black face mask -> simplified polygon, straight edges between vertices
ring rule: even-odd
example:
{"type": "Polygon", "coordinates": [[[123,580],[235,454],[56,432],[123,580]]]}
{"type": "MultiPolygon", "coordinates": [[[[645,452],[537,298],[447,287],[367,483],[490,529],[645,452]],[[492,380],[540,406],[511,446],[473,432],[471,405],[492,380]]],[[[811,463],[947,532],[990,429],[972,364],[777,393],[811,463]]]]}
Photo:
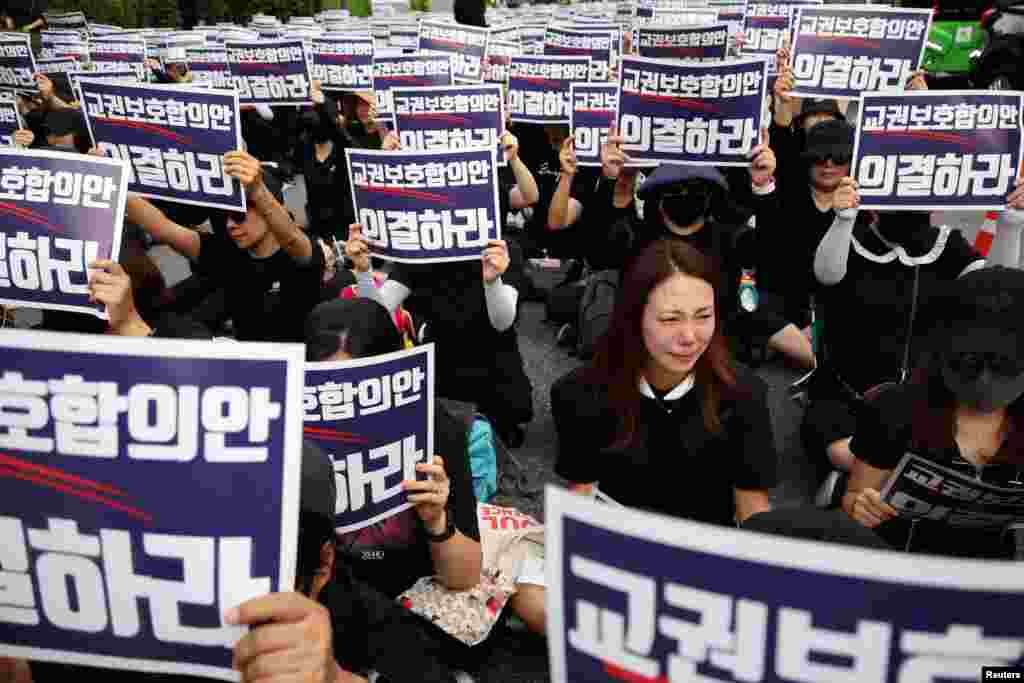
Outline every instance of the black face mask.
{"type": "Polygon", "coordinates": [[[975,410],[982,412],[991,412],[1006,408],[1024,394],[1024,370],[1013,360],[987,356],[982,354],[950,354],[943,363],[943,379],[957,401],[975,410]]]}
{"type": "Polygon", "coordinates": [[[660,205],[666,216],[678,227],[687,227],[699,222],[708,216],[711,202],[710,194],[702,190],[690,190],[682,193],[667,195],[661,199],[660,205]]]}

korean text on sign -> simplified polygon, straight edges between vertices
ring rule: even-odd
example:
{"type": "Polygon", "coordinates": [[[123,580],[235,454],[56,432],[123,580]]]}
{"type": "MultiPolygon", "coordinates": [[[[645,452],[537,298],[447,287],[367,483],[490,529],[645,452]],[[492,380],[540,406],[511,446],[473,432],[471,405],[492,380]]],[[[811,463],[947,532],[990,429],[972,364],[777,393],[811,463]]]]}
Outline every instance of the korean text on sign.
{"type": "Polygon", "coordinates": [[[198,342],[109,337],[100,345],[82,336],[16,331],[0,338],[0,458],[5,466],[0,488],[5,504],[0,520],[0,575],[6,588],[0,595],[0,645],[7,656],[134,670],[151,670],[235,680],[230,651],[245,629],[223,624],[222,613],[241,602],[272,591],[293,590],[297,542],[303,350],[299,345],[247,344],[245,349],[198,342]],[[260,505],[224,506],[240,490],[260,505]]]}
{"type": "Polygon", "coordinates": [[[800,97],[828,97],[855,98],[862,92],[901,91],[912,73],[919,67],[927,41],[931,15],[931,9],[919,9],[855,7],[801,7],[796,17],[791,64],[795,81],[793,94],[800,97]]]}
{"type": "Polygon", "coordinates": [[[602,504],[549,486],[545,505],[546,555],[548,563],[548,631],[553,683],[623,680],[677,681],[704,680],[773,683],[913,683],[940,680],[976,680],[983,666],[1021,666],[1024,655],[1024,626],[1011,615],[1024,608],[1024,575],[1013,564],[918,557],[830,545],[825,553],[822,544],[711,526],[602,504]],[[991,609],[994,600],[1015,612],[991,609]]]}
{"type": "Polygon", "coordinates": [[[313,59],[311,68],[313,78],[319,80],[324,90],[368,90],[372,88],[374,48],[374,40],[370,37],[347,36],[345,40],[325,39],[315,39],[311,41],[313,59]]]}
{"type": "Polygon", "coordinates": [[[89,302],[87,267],[94,260],[116,258],[120,247],[128,171],[123,163],[93,157],[61,152],[16,150],[7,148],[0,151],[0,303],[33,308],[48,308],[83,313],[105,318],[102,305],[89,302]]]}
{"type": "Polygon", "coordinates": [[[571,95],[573,103],[571,126],[571,131],[575,141],[575,149],[578,164],[582,166],[601,166],[600,154],[601,146],[607,139],[610,129],[614,123],[618,97],[618,85],[603,83],[590,84],[571,84],[571,95]]]}
{"type": "Polygon", "coordinates": [[[854,155],[852,174],[858,182],[863,208],[894,210],[996,210],[1004,208],[1022,160],[1022,95],[1015,93],[957,91],[925,91],[891,95],[862,95],[854,155]]]}
{"type": "Polygon", "coordinates": [[[373,60],[373,88],[376,93],[378,114],[393,112],[390,94],[391,87],[414,86],[446,86],[452,84],[452,72],[449,57],[441,55],[408,55],[383,57],[378,55],[373,60]]]}
{"type": "Polygon", "coordinates": [[[489,240],[500,239],[500,220],[498,214],[497,173],[493,149],[476,149],[422,152],[347,150],[354,206],[364,233],[374,254],[388,260],[403,262],[434,263],[455,261],[478,260],[489,240]]]}
{"type": "Polygon", "coordinates": [[[485,65],[483,79],[485,83],[494,83],[507,85],[511,58],[522,54],[522,50],[517,42],[499,40],[491,38],[488,48],[488,59],[485,65]]]}
{"type": "MultiPolygon", "coordinates": [[[[417,88],[392,88],[396,129],[403,149],[416,150],[434,150],[463,149],[471,147],[489,147],[497,152],[501,135],[504,130],[504,110],[501,86],[494,84],[417,88]]],[[[504,154],[498,157],[499,165],[504,165],[504,154]]]]}
{"type": "Polygon", "coordinates": [[[226,42],[225,46],[233,79],[242,104],[264,104],[272,106],[311,105],[311,80],[303,42],[299,40],[282,41],[252,42],[226,42]]]}
{"type": "Polygon", "coordinates": [[[512,57],[509,70],[508,98],[512,121],[526,123],[569,123],[571,106],[569,86],[573,83],[588,83],[591,70],[589,57],[529,56],[512,57]]]}
{"type": "Polygon", "coordinates": [[[219,89],[233,89],[234,85],[230,70],[228,66],[227,54],[222,47],[216,48],[186,48],[186,59],[194,84],[203,87],[219,89]]]}
{"type": "Polygon", "coordinates": [[[419,28],[419,49],[421,53],[438,52],[447,54],[451,60],[453,80],[458,83],[479,83],[482,79],[483,62],[486,58],[489,35],[488,29],[451,23],[421,20],[419,28]]]}
{"type": "Polygon", "coordinates": [[[822,0],[790,0],[783,2],[763,2],[747,0],[743,26],[744,36],[742,51],[743,55],[759,55],[769,59],[770,74],[775,72],[774,55],[782,46],[784,41],[791,36],[792,23],[799,5],[820,5],[822,0]]]}
{"type": "Polygon", "coordinates": [[[638,55],[642,57],[676,59],[687,61],[719,61],[725,58],[728,46],[728,26],[718,25],[694,27],[677,27],[667,28],[654,25],[637,29],[635,46],[638,55]]]}
{"type": "Polygon", "coordinates": [[[552,56],[589,56],[591,60],[590,80],[595,82],[608,81],[612,61],[620,51],[619,46],[620,36],[618,31],[584,30],[577,30],[553,26],[549,26],[545,35],[544,54],[552,56]]]}
{"type": "Polygon", "coordinates": [[[0,33],[0,90],[36,90],[36,85],[32,77],[36,69],[29,36],[22,36],[0,33]]]}
{"type": "Polygon", "coordinates": [[[415,469],[417,464],[431,461],[434,454],[434,346],[429,344],[418,348],[362,359],[307,364],[304,395],[305,437],[317,443],[333,459],[337,489],[336,529],[340,534],[354,531],[397,514],[411,507],[401,485],[401,481],[424,478],[415,469]]]}
{"type": "Polygon", "coordinates": [[[130,190],[141,195],[181,203],[239,211],[245,211],[245,192],[238,181],[226,175],[223,166],[223,154],[242,148],[237,93],[191,87],[109,84],[83,80],[81,84],[83,108],[92,138],[107,156],[130,162],[130,190]]]}
{"type": "Polygon", "coordinates": [[[749,164],[747,155],[754,145],[762,123],[764,95],[766,87],[766,64],[761,60],[753,60],[698,64],[626,56],[621,63],[621,85],[618,109],[618,131],[624,138],[623,148],[637,165],[666,162],[742,166],[749,164]]]}
{"type": "Polygon", "coordinates": [[[16,103],[12,100],[0,99],[0,147],[8,147],[13,146],[14,142],[13,138],[16,131],[22,127],[20,117],[16,103]]]}

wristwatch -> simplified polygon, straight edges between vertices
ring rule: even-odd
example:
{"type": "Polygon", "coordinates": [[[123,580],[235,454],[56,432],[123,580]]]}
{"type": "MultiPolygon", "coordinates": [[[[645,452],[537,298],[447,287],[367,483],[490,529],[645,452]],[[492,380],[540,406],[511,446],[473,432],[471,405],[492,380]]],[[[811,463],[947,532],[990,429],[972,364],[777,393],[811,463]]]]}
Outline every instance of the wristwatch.
{"type": "Polygon", "coordinates": [[[457,531],[452,516],[446,508],[446,528],[441,533],[436,535],[429,532],[429,530],[424,529],[428,539],[433,543],[444,543],[453,537],[457,531]]]}

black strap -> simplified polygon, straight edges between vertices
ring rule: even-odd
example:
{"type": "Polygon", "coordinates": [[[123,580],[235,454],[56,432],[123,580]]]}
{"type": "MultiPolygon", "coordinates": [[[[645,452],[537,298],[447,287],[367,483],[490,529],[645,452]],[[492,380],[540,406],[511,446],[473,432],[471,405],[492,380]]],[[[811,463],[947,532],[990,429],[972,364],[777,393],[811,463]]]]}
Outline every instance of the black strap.
{"type": "Polygon", "coordinates": [[[906,335],[905,347],[902,362],[899,381],[901,384],[905,382],[908,376],[909,372],[910,350],[919,297],[920,275],[920,265],[914,266],[914,277],[912,289],[912,297],[911,306],[906,335]]]}

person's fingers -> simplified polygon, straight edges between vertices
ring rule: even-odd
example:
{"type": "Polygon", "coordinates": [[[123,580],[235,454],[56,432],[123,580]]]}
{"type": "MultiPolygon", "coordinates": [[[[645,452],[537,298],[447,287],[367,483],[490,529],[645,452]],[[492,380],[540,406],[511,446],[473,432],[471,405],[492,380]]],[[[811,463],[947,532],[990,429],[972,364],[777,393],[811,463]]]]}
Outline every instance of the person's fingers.
{"type": "Polygon", "coordinates": [[[90,283],[112,285],[119,282],[120,278],[116,275],[107,272],[103,270],[96,270],[90,279],[90,283]]]}
{"type": "Polygon", "coordinates": [[[426,474],[433,478],[443,480],[447,479],[447,475],[443,465],[438,464],[418,463],[415,468],[418,473],[426,474]]]}
{"type": "Polygon", "coordinates": [[[93,269],[112,270],[116,267],[120,268],[119,264],[112,260],[108,259],[97,259],[92,261],[88,264],[88,268],[93,269]]]}
{"type": "Polygon", "coordinates": [[[402,482],[403,490],[409,493],[432,493],[436,491],[438,485],[436,481],[432,480],[406,480],[402,482]]]}
{"type": "Polygon", "coordinates": [[[272,653],[285,650],[299,644],[301,636],[301,630],[295,628],[294,623],[272,623],[262,625],[251,630],[235,645],[233,657],[233,667],[239,670],[245,669],[253,659],[272,653]]]}
{"type": "Polygon", "coordinates": [[[244,602],[238,606],[229,610],[225,614],[225,621],[232,625],[246,625],[259,624],[270,621],[296,621],[300,620],[312,612],[318,605],[299,593],[289,592],[285,593],[270,593],[244,602]]]}
{"type": "Polygon", "coordinates": [[[308,651],[312,652],[313,646],[302,643],[299,651],[291,650],[283,650],[262,655],[250,660],[241,671],[243,681],[251,682],[262,679],[279,680],[286,676],[291,677],[301,674],[303,661],[308,651]]]}

